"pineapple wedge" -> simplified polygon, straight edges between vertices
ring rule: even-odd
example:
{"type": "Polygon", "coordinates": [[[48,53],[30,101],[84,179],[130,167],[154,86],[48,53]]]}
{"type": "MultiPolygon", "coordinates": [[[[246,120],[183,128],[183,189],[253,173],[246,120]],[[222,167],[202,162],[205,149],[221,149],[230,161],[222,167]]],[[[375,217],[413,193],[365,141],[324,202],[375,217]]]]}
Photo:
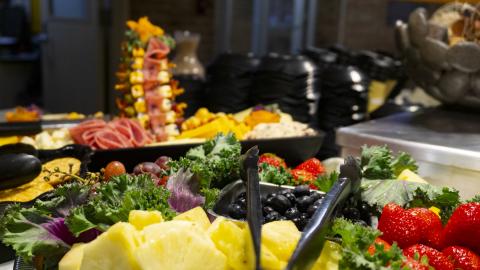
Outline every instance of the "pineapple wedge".
{"type": "Polygon", "coordinates": [[[292,254],[301,235],[294,223],[290,221],[275,221],[263,225],[262,230],[262,242],[279,260],[287,262],[292,254]]]}
{"type": "Polygon", "coordinates": [[[106,270],[110,269],[123,270],[133,270],[140,269],[133,253],[139,245],[139,240],[141,237],[133,225],[123,222],[115,224],[93,241],[85,245],[80,270],[106,270]]]}
{"type": "Polygon", "coordinates": [[[331,241],[326,241],[323,248],[320,256],[315,263],[311,270],[338,270],[339,268],[339,262],[341,258],[341,245],[331,241]]]}
{"type": "Polygon", "coordinates": [[[78,270],[80,269],[82,258],[83,260],[84,249],[86,245],[82,243],[78,244],[74,244],[68,253],[66,253],[59,263],[59,270],[78,270]]]}
{"type": "Polygon", "coordinates": [[[147,270],[167,269],[184,270],[210,269],[215,270],[222,270],[227,269],[227,260],[224,254],[217,250],[213,242],[198,224],[192,222],[182,221],[169,221],[148,226],[143,230],[145,242],[135,251],[135,255],[142,269],[147,270]]]}
{"type": "Polygon", "coordinates": [[[262,269],[269,270],[280,270],[284,269],[287,265],[287,261],[283,261],[278,258],[266,245],[262,244],[261,247],[261,257],[260,262],[262,269]]]}
{"type": "Polygon", "coordinates": [[[208,230],[211,224],[209,219],[205,211],[200,207],[196,207],[192,209],[181,214],[177,216],[172,220],[175,220],[188,221],[196,223],[202,228],[206,231],[208,230]]]}
{"type": "Polygon", "coordinates": [[[217,249],[221,251],[226,257],[228,266],[233,270],[251,269],[253,267],[248,267],[247,248],[247,237],[250,237],[246,230],[236,225],[236,223],[230,220],[228,220],[222,217],[218,217],[211,225],[207,232],[214,243],[217,249]]]}
{"type": "Polygon", "coordinates": [[[156,211],[131,210],[133,211],[130,211],[128,220],[130,224],[132,224],[137,230],[141,230],[145,227],[152,224],[163,222],[163,218],[161,212],[157,211],[156,211]]]}
{"type": "Polygon", "coordinates": [[[428,182],[412,171],[408,169],[404,169],[398,176],[398,180],[402,180],[412,182],[428,184],[428,182]]]}

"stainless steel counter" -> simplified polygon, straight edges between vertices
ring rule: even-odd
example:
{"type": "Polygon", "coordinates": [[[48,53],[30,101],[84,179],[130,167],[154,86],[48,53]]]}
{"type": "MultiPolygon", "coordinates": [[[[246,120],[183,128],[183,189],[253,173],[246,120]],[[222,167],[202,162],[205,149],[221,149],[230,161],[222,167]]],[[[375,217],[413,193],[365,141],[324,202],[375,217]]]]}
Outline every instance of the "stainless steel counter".
{"type": "Polygon", "coordinates": [[[350,154],[359,154],[361,145],[380,145],[387,144],[393,151],[404,151],[410,153],[420,164],[420,174],[431,180],[433,184],[449,185],[459,189],[463,196],[467,196],[480,193],[480,114],[447,111],[438,109],[432,109],[413,113],[404,113],[347,127],[341,128],[337,131],[337,144],[342,147],[342,156],[350,154]]]}

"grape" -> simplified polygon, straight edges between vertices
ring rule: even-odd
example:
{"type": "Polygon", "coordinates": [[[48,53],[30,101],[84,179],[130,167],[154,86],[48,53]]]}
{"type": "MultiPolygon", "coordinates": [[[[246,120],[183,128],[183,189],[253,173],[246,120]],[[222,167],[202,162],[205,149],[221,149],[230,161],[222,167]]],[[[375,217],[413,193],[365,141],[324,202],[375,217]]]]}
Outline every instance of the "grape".
{"type": "Polygon", "coordinates": [[[158,176],[160,175],[162,171],[160,167],[156,164],[152,162],[145,162],[141,163],[134,167],[133,174],[137,175],[142,174],[150,174],[154,176],[158,176]]]}
{"type": "Polygon", "coordinates": [[[126,170],[124,166],[121,162],[117,161],[113,161],[109,163],[108,163],[104,171],[104,177],[106,181],[110,180],[111,177],[120,175],[126,173],[126,170]]]}
{"type": "Polygon", "coordinates": [[[167,156],[161,156],[154,162],[163,170],[169,170],[170,168],[168,164],[171,160],[171,158],[167,156]]]}

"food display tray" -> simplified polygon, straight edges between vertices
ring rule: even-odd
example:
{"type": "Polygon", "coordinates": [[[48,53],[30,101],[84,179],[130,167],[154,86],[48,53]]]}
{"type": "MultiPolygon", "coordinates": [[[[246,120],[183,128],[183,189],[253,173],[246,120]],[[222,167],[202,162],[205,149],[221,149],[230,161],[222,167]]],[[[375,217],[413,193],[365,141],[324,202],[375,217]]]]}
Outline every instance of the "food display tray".
{"type": "MultiPolygon", "coordinates": [[[[136,148],[127,148],[107,150],[96,150],[92,156],[89,166],[89,171],[98,171],[106,166],[110,162],[114,160],[121,161],[129,172],[139,163],[146,161],[154,161],[160,156],[164,155],[176,159],[184,155],[190,148],[203,144],[201,143],[188,143],[186,144],[178,144],[140,147],[136,148]]],[[[320,132],[313,136],[280,138],[245,140],[241,141],[242,148],[242,152],[254,146],[258,146],[261,153],[276,153],[286,160],[287,164],[298,164],[309,158],[314,157],[318,152],[323,142],[324,137],[324,133],[320,132]]]]}

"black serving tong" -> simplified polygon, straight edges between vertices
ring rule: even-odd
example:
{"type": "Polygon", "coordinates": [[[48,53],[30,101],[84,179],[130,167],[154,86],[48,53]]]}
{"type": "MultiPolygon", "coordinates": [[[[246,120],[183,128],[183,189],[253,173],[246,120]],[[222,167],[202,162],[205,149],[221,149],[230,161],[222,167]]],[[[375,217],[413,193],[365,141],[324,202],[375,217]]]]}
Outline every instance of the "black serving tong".
{"type": "Polygon", "coordinates": [[[251,234],[255,255],[255,269],[259,270],[260,268],[261,240],[262,212],[260,193],[260,184],[259,186],[260,178],[258,172],[258,168],[259,150],[257,146],[254,146],[247,151],[241,158],[241,178],[246,185],[247,215],[247,219],[251,234]]]}
{"type": "Polygon", "coordinates": [[[354,158],[350,156],[345,159],[345,163],[341,166],[339,179],[325,196],[319,209],[317,210],[304,230],[295,250],[292,255],[286,269],[289,270],[302,270],[311,268],[321,253],[325,240],[325,236],[335,212],[342,203],[347,199],[349,195],[358,191],[360,187],[361,179],[361,172],[358,164],[354,158]]]}

